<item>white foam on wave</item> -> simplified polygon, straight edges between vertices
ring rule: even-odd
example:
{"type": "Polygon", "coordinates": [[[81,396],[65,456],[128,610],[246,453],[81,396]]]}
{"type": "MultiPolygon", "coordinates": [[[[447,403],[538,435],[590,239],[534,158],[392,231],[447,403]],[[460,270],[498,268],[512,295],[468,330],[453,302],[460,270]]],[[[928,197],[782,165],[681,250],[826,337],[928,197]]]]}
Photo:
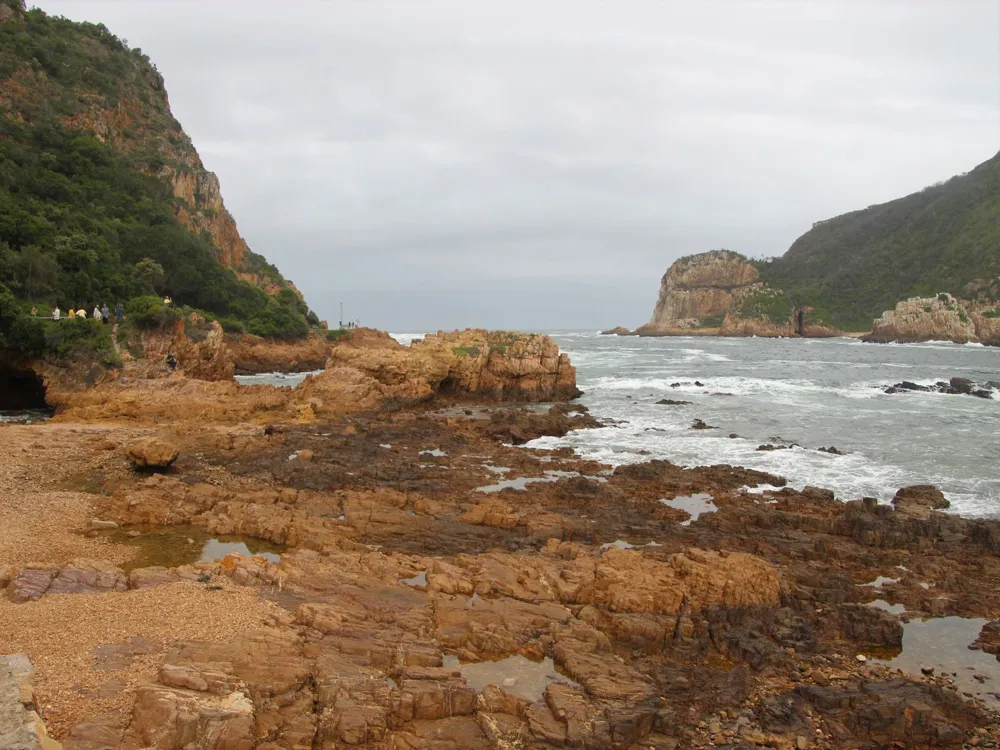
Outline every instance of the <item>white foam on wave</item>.
{"type": "Polygon", "coordinates": [[[427,335],[425,331],[418,333],[389,333],[389,336],[396,340],[399,343],[404,346],[409,346],[413,341],[422,340],[427,335]]]}
{"type": "MultiPolygon", "coordinates": [[[[809,485],[832,489],[841,500],[872,496],[884,503],[890,502],[899,487],[924,482],[939,485],[952,503],[954,509],[971,516],[991,515],[996,513],[998,499],[977,491],[978,481],[960,482],[953,477],[931,473],[914,478],[912,471],[896,465],[871,459],[859,452],[837,455],[800,447],[771,451],[757,451],[758,441],[739,438],[728,438],[717,432],[706,434],[675,425],[662,425],[657,432],[632,423],[622,426],[575,431],[562,438],[543,437],[529,443],[525,447],[551,449],[570,447],[581,457],[616,466],[662,459],[687,467],[727,464],[766,472],[784,477],[789,487],[798,491],[809,485]]],[[[765,487],[753,491],[761,493],[775,488],[765,487]]]]}

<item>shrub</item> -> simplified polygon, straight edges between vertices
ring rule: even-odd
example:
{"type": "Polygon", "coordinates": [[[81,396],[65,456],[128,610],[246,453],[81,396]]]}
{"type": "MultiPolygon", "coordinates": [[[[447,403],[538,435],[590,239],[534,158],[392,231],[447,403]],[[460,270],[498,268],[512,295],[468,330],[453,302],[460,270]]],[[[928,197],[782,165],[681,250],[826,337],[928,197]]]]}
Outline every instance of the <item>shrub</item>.
{"type": "Polygon", "coordinates": [[[352,335],[351,331],[343,328],[332,329],[327,332],[327,339],[330,341],[338,341],[342,339],[350,339],[352,335]]]}
{"type": "Polygon", "coordinates": [[[180,311],[173,307],[165,304],[158,296],[146,295],[129,300],[125,307],[125,314],[128,320],[139,329],[148,330],[167,327],[174,324],[180,320],[182,316],[180,311]]]}

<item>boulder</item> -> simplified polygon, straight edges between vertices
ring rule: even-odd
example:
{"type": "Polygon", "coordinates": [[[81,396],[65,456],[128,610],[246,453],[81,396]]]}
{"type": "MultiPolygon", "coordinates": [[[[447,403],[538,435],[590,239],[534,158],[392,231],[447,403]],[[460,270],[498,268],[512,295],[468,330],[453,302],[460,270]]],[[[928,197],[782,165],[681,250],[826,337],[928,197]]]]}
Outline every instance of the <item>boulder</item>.
{"type": "Polygon", "coordinates": [[[911,485],[899,489],[894,497],[892,502],[897,512],[916,517],[927,517],[932,510],[943,510],[950,507],[950,503],[939,489],[932,485],[911,485]]]}
{"type": "Polygon", "coordinates": [[[146,438],[128,446],[126,450],[127,456],[135,468],[167,468],[174,463],[179,454],[178,448],[170,442],[157,438],[146,438]]]}

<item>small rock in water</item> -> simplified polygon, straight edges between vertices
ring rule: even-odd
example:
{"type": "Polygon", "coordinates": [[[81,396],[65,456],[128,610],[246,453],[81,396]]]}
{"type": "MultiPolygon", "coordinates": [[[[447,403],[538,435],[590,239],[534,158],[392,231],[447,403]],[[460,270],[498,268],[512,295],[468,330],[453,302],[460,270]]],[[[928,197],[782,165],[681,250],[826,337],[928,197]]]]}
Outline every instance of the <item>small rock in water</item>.
{"type": "Polygon", "coordinates": [[[867,658],[865,655],[861,654],[857,654],[856,656],[856,660],[860,663],[865,663],[867,662],[867,658]]]}
{"type": "Polygon", "coordinates": [[[508,677],[503,680],[502,685],[505,688],[512,688],[516,686],[518,682],[518,678],[514,677],[508,677]]]}
{"type": "Polygon", "coordinates": [[[925,675],[932,675],[936,669],[932,666],[922,665],[920,668],[921,672],[925,675]]]}
{"type": "Polygon", "coordinates": [[[691,429],[701,430],[716,429],[716,427],[706,424],[703,420],[699,419],[695,419],[692,425],[691,429]]]}
{"type": "Polygon", "coordinates": [[[828,447],[822,447],[818,448],[818,451],[827,453],[835,455],[843,455],[843,453],[834,446],[828,447]]]}
{"type": "Polygon", "coordinates": [[[142,535],[142,533],[138,530],[133,529],[133,530],[128,531],[126,535],[129,538],[136,538],[142,535]]]}
{"type": "Polygon", "coordinates": [[[117,523],[113,521],[109,521],[98,519],[92,519],[90,523],[90,528],[98,530],[109,530],[116,529],[119,527],[117,523]]]}

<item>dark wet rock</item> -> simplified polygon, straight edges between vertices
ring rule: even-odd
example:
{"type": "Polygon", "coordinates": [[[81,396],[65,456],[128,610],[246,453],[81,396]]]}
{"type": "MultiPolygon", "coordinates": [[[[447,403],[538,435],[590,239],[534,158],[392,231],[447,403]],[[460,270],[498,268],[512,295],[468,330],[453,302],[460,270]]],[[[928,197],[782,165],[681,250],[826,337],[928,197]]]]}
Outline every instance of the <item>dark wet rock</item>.
{"type": "Polygon", "coordinates": [[[1000,654],[1000,620],[993,620],[984,624],[975,642],[969,646],[970,649],[979,650],[995,655],[1000,654]]]}
{"type": "Polygon", "coordinates": [[[662,399],[656,402],[657,405],[686,405],[692,403],[688,401],[667,399],[662,399]]]}
{"type": "Polygon", "coordinates": [[[932,386],[924,386],[908,381],[904,381],[885,388],[884,393],[893,394],[911,392],[931,392],[962,395],[970,395],[985,399],[992,399],[993,390],[997,389],[997,384],[993,381],[977,384],[967,378],[955,377],[948,382],[938,381],[932,386]]]}
{"type": "Polygon", "coordinates": [[[577,405],[560,405],[551,408],[548,412],[540,413],[517,409],[508,409],[498,410],[491,413],[489,430],[492,437],[514,445],[521,445],[539,437],[546,436],[562,437],[572,430],[601,426],[597,420],[585,413],[586,409],[577,405]]]}
{"type": "Polygon", "coordinates": [[[756,451],[766,451],[787,450],[791,448],[791,446],[784,445],[762,444],[757,447],[756,451]]]}
{"type": "Polygon", "coordinates": [[[821,447],[817,449],[819,452],[823,452],[835,455],[843,455],[843,453],[834,446],[828,447],[821,447]]]}
{"type": "Polygon", "coordinates": [[[696,418],[692,424],[691,429],[699,430],[703,430],[718,429],[717,427],[709,425],[702,420],[696,418]]]}
{"type": "Polygon", "coordinates": [[[956,393],[963,394],[968,394],[972,392],[973,385],[972,381],[966,378],[954,377],[950,381],[950,386],[956,393]]]}

